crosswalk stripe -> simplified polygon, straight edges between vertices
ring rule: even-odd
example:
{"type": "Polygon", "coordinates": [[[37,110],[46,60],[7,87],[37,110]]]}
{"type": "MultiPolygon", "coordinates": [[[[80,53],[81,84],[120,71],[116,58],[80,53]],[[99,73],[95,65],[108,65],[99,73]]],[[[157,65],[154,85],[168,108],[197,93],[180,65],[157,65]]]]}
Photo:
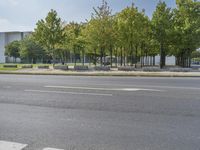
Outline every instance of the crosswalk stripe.
{"type": "Polygon", "coordinates": [[[49,148],[45,148],[42,150],[63,150],[65,149],[61,149],[49,148]]]}
{"type": "Polygon", "coordinates": [[[0,150],[23,150],[26,146],[27,148],[27,144],[18,143],[5,141],[0,141],[0,150]]]}

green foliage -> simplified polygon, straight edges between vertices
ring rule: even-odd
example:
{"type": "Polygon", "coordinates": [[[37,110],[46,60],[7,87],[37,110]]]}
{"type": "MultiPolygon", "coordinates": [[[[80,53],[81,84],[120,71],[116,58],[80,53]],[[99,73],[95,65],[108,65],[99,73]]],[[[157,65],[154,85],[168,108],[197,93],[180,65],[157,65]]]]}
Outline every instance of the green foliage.
{"type": "Polygon", "coordinates": [[[65,38],[63,26],[61,19],[62,18],[59,18],[56,11],[55,10],[51,10],[48,14],[44,21],[43,19],[37,22],[37,26],[33,35],[36,41],[40,43],[46,50],[50,57],[51,56],[54,60],[55,58],[55,52],[56,46],[63,43],[63,39],[65,38]]]}
{"type": "Polygon", "coordinates": [[[5,56],[14,57],[15,59],[19,57],[21,55],[19,54],[20,48],[20,42],[18,41],[14,41],[5,46],[5,56]]]}
{"type": "Polygon", "coordinates": [[[35,42],[32,37],[27,37],[21,41],[20,50],[20,55],[21,59],[29,60],[27,61],[30,63],[36,63],[38,59],[42,59],[45,55],[45,52],[41,45],[35,42]]]}
{"type": "Polygon", "coordinates": [[[179,50],[180,54],[182,50],[187,51],[190,53],[198,48],[199,48],[200,44],[200,2],[196,2],[192,0],[177,0],[177,9],[174,10],[174,31],[176,39],[176,41],[174,40],[175,43],[174,44],[179,50]]]}
{"type": "Polygon", "coordinates": [[[152,20],[153,30],[153,34],[155,38],[159,43],[163,43],[163,44],[167,43],[169,39],[169,35],[171,31],[172,20],[172,16],[173,16],[170,8],[167,8],[167,6],[165,2],[162,2],[160,1],[157,6],[155,12],[154,11],[152,20]]]}
{"type": "Polygon", "coordinates": [[[153,26],[152,32],[153,30],[153,36],[155,40],[157,40],[160,46],[160,66],[162,69],[165,65],[165,58],[168,52],[169,51],[167,51],[169,47],[168,47],[170,42],[169,42],[171,38],[172,28],[172,19],[173,15],[171,9],[167,7],[166,3],[164,2],[159,1],[159,2],[157,5],[156,9],[153,14],[152,23],[152,28],[153,26]]]}
{"type": "Polygon", "coordinates": [[[191,55],[191,58],[200,58],[200,51],[193,51],[191,55]]]}
{"type": "Polygon", "coordinates": [[[82,53],[83,58],[85,54],[86,41],[85,37],[83,35],[83,31],[85,27],[85,25],[84,24],[80,24],[73,22],[71,22],[65,26],[64,31],[67,36],[68,37],[66,42],[65,45],[67,48],[68,50],[69,48],[74,55],[75,63],[76,66],[76,61],[78,55],[79,57],[82,53]]]}
{"type": "Polygon", "coordinates": [[[19,42],[14,42],[6,47],[6,56],[19,57],[19,50],[21,58],[25,58],[31,61],[35,61],[42,58],[45,54],[49,56],[49,60],[59,60],[66,63],[69,59],[74,61],[75,64],[80,63],[81,59],[84,65],[84,57],[86,56],[96,65],[99,61],[102,66],[105,62],[106,56],[109,60],[111,65],[114,57],[121,60],[121,64],[127,65],[131,65],[135,64],[135,68],[140,60],[141,67],[144,63],[144,58],[148,56],[154,57],[160,53],[161,61],[160,67],[164,67],[165,63],[165,57],[168,55],[174,55],[177,59],[177,65],[188,67],[190,64],[190,58],[197,54],[197,52],[191,53],[200,47],[200,2],[195,0],[176,0],[177,7],[174,9],[168,8],[165,2],[159,1],[151,19],[145,14],[145,10],[139,11],[137,7],[133,4],[125,8],[121,11],[113,14],[108,4],[105,0],[102,0],[102,4],[98,7],[94,9],[90,19],[83,23],[69,22],[71,23],[63,23],[59,17],[56,11],[52,10],[49,12],[46,18],[38,21],[33,37],[24,39],[21,43],[20,50],[19,49],[19,42]]]}
{"type": "Polygon", "coordinates": [[[88,31],[90,36],[92,36],[88,38],[92,40],[92,41],[96,41],[92,45],[93,49],[95,49],[95,54],[96,52],[97,49],[100,56],[100,61],[101,65],[103,64],[103,60],[102,58],[106,56],[107,52],[109,52],[112,56],[112,48],[113,50],[115,40],[114,35],[115,37],[114,27],[113,25],[114,21],[111,10],[110,9],[106,1],[103,0],[101,6],[96,8],[92,8],[94,9],[94,13],[93,13],[90,21],[87,28],[91,27],[92,28],[86,31],[88,31]]]}
{"type": "Polygon", "coordinates": [[[173,52],[171,53],[177,57],[178,61],[178,65],[183,66],[183,67],[187,65],[184,60],[191,59],[191,55],[193,51],[194,51],[200,47],[200,2],[192,0],[176,0],[177,6],[176,10],[175,8],[174,10],[173,27],[173,33],[172,44],[173,52]]]}

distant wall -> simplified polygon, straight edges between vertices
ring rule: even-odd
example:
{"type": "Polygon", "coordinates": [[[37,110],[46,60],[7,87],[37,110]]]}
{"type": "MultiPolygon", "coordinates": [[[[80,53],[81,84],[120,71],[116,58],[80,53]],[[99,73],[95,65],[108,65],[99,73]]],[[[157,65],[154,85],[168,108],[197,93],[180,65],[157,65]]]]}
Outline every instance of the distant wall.
{"type": "MultiPolygon", "coordinates": [[[[6,61],[10,62],[14,60],[11,58],[9,58],[5,59],[5,55],[4,54],[5,50],[5,46],[11,42],[18,40],[21,40],[28,35],[32,34],[30,33],[32,32],[0,32],[0,63],[5,63],[6,61]]],[[[18,61],[19,63],[19,59],[17,59],[18,61]]]]}
{"type": "Polygon", "coordinates": [[[0,33],[0,63],[4,63],[5,62],[5,58],[4,54],[5,48],[4,49],[5,45],[5,33],[0,33]]]}
{"type": "MultiPolygon", "coordinates": [[[[176,60],[175,56],[167,56],[166,59],[166,65],[175,65],[176,60]]],[[[159,65],[160,63],[160,56],[159,55],[155,57],[155,61],[156,65],[159,65]]]]}

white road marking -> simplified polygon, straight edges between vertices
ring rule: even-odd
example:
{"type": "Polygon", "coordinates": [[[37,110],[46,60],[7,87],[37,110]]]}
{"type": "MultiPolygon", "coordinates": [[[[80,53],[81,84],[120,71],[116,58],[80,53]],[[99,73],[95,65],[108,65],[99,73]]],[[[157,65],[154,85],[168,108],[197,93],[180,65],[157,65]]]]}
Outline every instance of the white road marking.
{"type": "Polygon", "coordinates": [[[121,90],[126,91],[149,91],[158,92],[162,92],[163,90],[152,89],[148,89],[136,88],[124,88],[121,90]]]}
{"type": "MultiPolygon", "coordinates": [[[[200,88],[196,87],[185,87],[171,86],[151,86],[157,88],[162,88],[173,89],[177,89],[190,90],[200,90],[200,88]]],[[[149,85],[149,87],[150,87],[150,86],[149,85]]]]}
{"type": "Polygon", "coordinates": [[[49,93],[62,94],[66,94],[79,95],[83,95],[98,96],[114,96],[111,94],[105,94],[101,93],[103,94],[99,93],[86,93],[72,92],[57,91],[53,91],[41,90],[23,90],[26,92],[32,92],[45,93],[49,93]]]}
{"type": "Polygon", "coordinates": [[[51,148],[45,148],[42,150],[63,150],[65,149],[61,149],[51,148]]]}
{"type": "Polygon", "coordinates": [[[4,141],[0,141],[0,150],[23,150],[26,146],[27,148],[27,144],[24,144],[12,142],[4,141]]]}
{"type": "MultiPolygon", "coordinates": [[[[200,90],[200,88],[196,87],[189,87],[175,86],[166,86],[152,85],[139,85],[133,84],[135,85],[125,84],[116,84],[112,83],[113,86],[123,87],[127,87],[125,86],[129,87],[133,87],[134,89],[134,87],[147,88],[160,88],[175,89],[179,89],[194,90],[200,90]]],[[[103,84],[96,84],[94,85],[104,86],[102,85],[107,86],[111,85],[109,84],[105,84],[107,83],[103,84]]]]}
{"type": "Polygon", "coordinates": [[[160,92],[164,90],[150,89],[136,88],[100,88],[86,87],[76,87],[62,86],[45,86],[43,87],[50,88],[65,89],[77,89],[88,90],[92,90],[107,91],[131,91],[129,92],[134,91],[151,91],[160,92]]]}

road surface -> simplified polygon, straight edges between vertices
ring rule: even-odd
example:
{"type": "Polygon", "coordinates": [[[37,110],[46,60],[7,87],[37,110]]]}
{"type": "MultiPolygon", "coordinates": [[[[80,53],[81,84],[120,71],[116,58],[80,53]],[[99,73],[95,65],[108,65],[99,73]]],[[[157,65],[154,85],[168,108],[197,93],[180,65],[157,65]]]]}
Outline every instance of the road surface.
{"type": "Polygon", "coordinates": [[[19,150],[23,149],[28,150],[48,150],[47,147],[51,148],[69,150],[200,150],[200,78],[163,78],[117,77],[93,77],[53,76],[9,75],[0,75],[0,150],[19,150]],[[5,148],[6,146],[11,148],[5,148]]]}

